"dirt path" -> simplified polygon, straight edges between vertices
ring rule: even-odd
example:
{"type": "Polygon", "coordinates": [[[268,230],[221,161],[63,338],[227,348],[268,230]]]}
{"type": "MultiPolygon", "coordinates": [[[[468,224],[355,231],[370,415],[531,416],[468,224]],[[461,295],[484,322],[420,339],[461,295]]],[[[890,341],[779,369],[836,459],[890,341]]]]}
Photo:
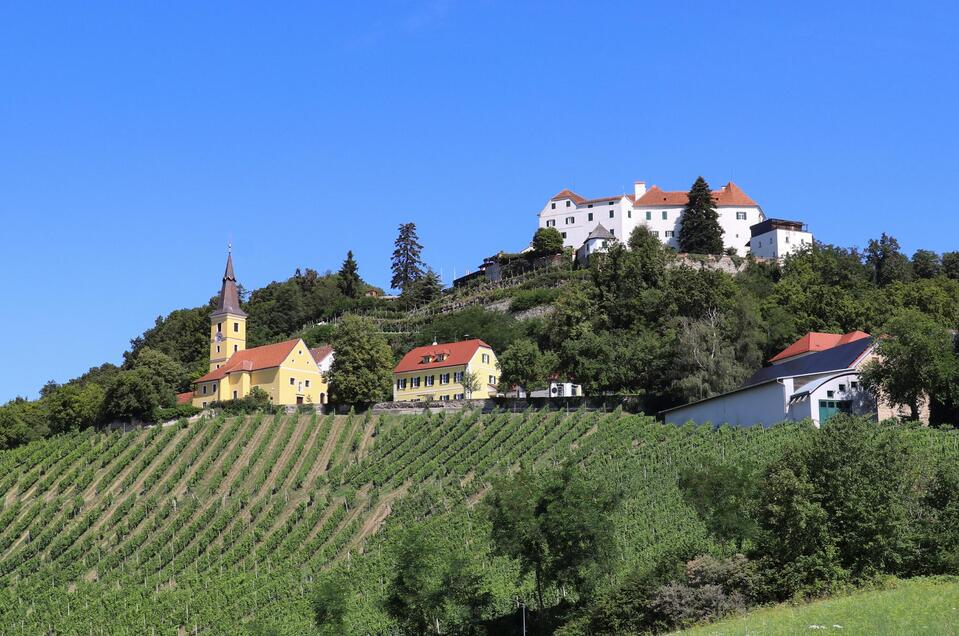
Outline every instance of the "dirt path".
{"type": "Polygon", "coordinates": [[[321,474],[325,472],[337,440],[343,427],[346,418],[335,417],[323,449],[315,463],[308,473],[304,483],[312,487],[317,477],[321,474]]]}
{"type": "Polygon", "coordinates": [[[392,504],[399,498],[405,495],[409,489],[408,483],[382,497],[370,516],[366,520],[361,527],[356,537],[346,545],[346,550],[353,550],[361,547],[365,540],[379,530],[382,524],[392,512],[392,504]]]}
{"type": "Polygon", "coordinates": [[[374,437],[374,433],[378,424],[380,416],[374,416],[371,420],[362,438],[356,454],[356,461],[359,462],[366,456],[371,448],[374,437]]]}

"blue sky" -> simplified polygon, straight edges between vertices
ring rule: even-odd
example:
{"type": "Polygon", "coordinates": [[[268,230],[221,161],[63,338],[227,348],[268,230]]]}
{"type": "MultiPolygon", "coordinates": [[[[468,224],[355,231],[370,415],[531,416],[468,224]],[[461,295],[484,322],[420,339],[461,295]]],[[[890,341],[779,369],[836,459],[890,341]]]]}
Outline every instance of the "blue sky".
{"type": "Polygon", "coordinates": [[[233,240],[238,279],[249,289],[290,276],[297,266],[334,271],[352,248],[365,278],[384,287],[397,224],[416,222],[429,263],[449,280],[493,252],[523,247],[536,227],[535,213],[553,193],[568,186],[589,197],[623,192],[638,178],[671,189],[686,189],[699,173],[718,186],[732,178],[772,216],[804,219],[821,241],[861,246],[884,230],[899,238],[905,249],[959,250],[959,220],[952,191],[959,165],[959,133],[955,119],[958,9],[948,3],[398,2],[379,3],[97,2],[0,4],[0,283],[0,333],[4,338],[0,400],[35,393],[48,378],[63,382],[104,361],[118,362],[129,341],[170,310],[202,304],[217,290],[228,240],[233,240]]]}

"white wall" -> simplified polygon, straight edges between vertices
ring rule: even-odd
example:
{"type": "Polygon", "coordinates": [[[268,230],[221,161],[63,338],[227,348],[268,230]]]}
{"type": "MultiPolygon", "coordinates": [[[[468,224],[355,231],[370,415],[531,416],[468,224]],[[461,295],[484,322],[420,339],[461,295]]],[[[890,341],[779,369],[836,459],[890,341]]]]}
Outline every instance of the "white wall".
{"type": "Polygon", "coordinates": [[[684,424],[691,421],[700,424],[710,423],[714,425],[752,426],[757,425],[770,426],[788,418],[785,407],[787,401],[786,396],[791,393],[791,380],[787,379],[785,385],[778,382],[771,382],[689,405],[665,413],[665,422],[672,424],[684,424]]]}
{"type": "Polygon", "coordinates": [[[630,221],[629,216],[635,217],[636,213],[632,209],[632,201],[624,196],[614,200],[585,203],[579,206],[572,200],[549,201],[540,212],[538,219],[540,228],[548,227],[548,221],[556,221],[554,226],[560,233],[565,233],[564,246],[571,247],[575,250],[582,246],[589,234],[600,224],[612,232],[617,239],[626,240],[631,227],[625,226],[623,222],[630,221]],[[573,217],[573,223],[566,223],[567,217],[573,217]],[[614,216],[610,219],[610,211],[614,216]],[[554,203],[556,208],[551,208],[554,203]],[[591,213],[593,218],[589,219],[591,213]]]}
{"type": "Polygon", "coordinates": [[[806,245],[813,244],[813,235],[809,232],[781,229],[775,229],[752,238],[750,242],[750,249],[752,254],[758,257],[774,259],[780,259],[806,245]]]}

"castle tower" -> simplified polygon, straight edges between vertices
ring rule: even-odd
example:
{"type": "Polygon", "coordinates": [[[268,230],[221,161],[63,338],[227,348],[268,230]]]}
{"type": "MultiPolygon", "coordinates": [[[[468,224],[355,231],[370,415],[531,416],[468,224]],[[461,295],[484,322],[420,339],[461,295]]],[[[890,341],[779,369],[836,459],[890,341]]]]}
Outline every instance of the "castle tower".
{"type": "Polygon", "coordinates": [[[241,310],[232,261],[232,250],[229,251],[221,289],[216,310],[211,315],[210,364],[210,371],[215,370],[224,364],[233,354],[246,348],[246,322],[247,314],[241,310]]]}

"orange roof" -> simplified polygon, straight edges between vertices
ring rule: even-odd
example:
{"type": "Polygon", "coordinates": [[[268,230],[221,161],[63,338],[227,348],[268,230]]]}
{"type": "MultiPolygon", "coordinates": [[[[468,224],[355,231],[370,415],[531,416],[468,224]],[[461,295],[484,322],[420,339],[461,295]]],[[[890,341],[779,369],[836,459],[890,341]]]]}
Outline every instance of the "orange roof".
{"type": "Polygon", "coordinates": [[[451,343],[437,344],[418,347],[411,350],[401,359],[394,369],[394,373],[441,368],[468,364],[480,346],[493,349],[479,338],[451,343]],[[446,358],[442,360],[438,359],[441,354],[445,354],[446,358]],[[429,362],[422,361],[429,356],[429,362]]]}
{"type": "Polygon", "coordinates": [[[551,198],[551,201],[563,199],[570,199],[578,204],[582,203],[586,200],[576,193],[568,189],[564,189],[551,198]]]}
{"type": "Polygon", "coordinates": [[[229,373],[237,371],[250,371],[278,367],[289,354],[300,340],[296,339],[278,343],[244,350],[233,354],[223,366],[208,373],[193,382],[196,383],[222,379],[229,373]]]}
{"type": "Polygon", "coordinates": [[[810,332],[770,359],[769,362],[778,362],[804,354],[826,350],[872,336],[862,331],[855,331],[845,334],[839,334],[810,332]]]}
{"type": "MultiPolygon", "coordinates": [[[[647,206],[685,206],[688,202],[688,192],[678,191],[664,191],[657,186],[653,185],[635,203],[636,207],[647,206]]],[[[747,195],[737,185],[730,181],[724,186],[718,190],[712,190],[712,197],[717,206],[757,206],[758,204],[747,195]]]]}
{"type": "Polygon", "coordinates": [[[327,357],[333,352],[333,348],[328,345],[322,345],[316,348],[311,348],[310,351],[316,363],[319,364],[327,357]]]}
{"type": "Polygon", "coordinates": [[[179,393],[176,396],[176,404],[178,405],[187,404],[191,403],[194,394],[192,390],[187,392],[179,393]]]}

